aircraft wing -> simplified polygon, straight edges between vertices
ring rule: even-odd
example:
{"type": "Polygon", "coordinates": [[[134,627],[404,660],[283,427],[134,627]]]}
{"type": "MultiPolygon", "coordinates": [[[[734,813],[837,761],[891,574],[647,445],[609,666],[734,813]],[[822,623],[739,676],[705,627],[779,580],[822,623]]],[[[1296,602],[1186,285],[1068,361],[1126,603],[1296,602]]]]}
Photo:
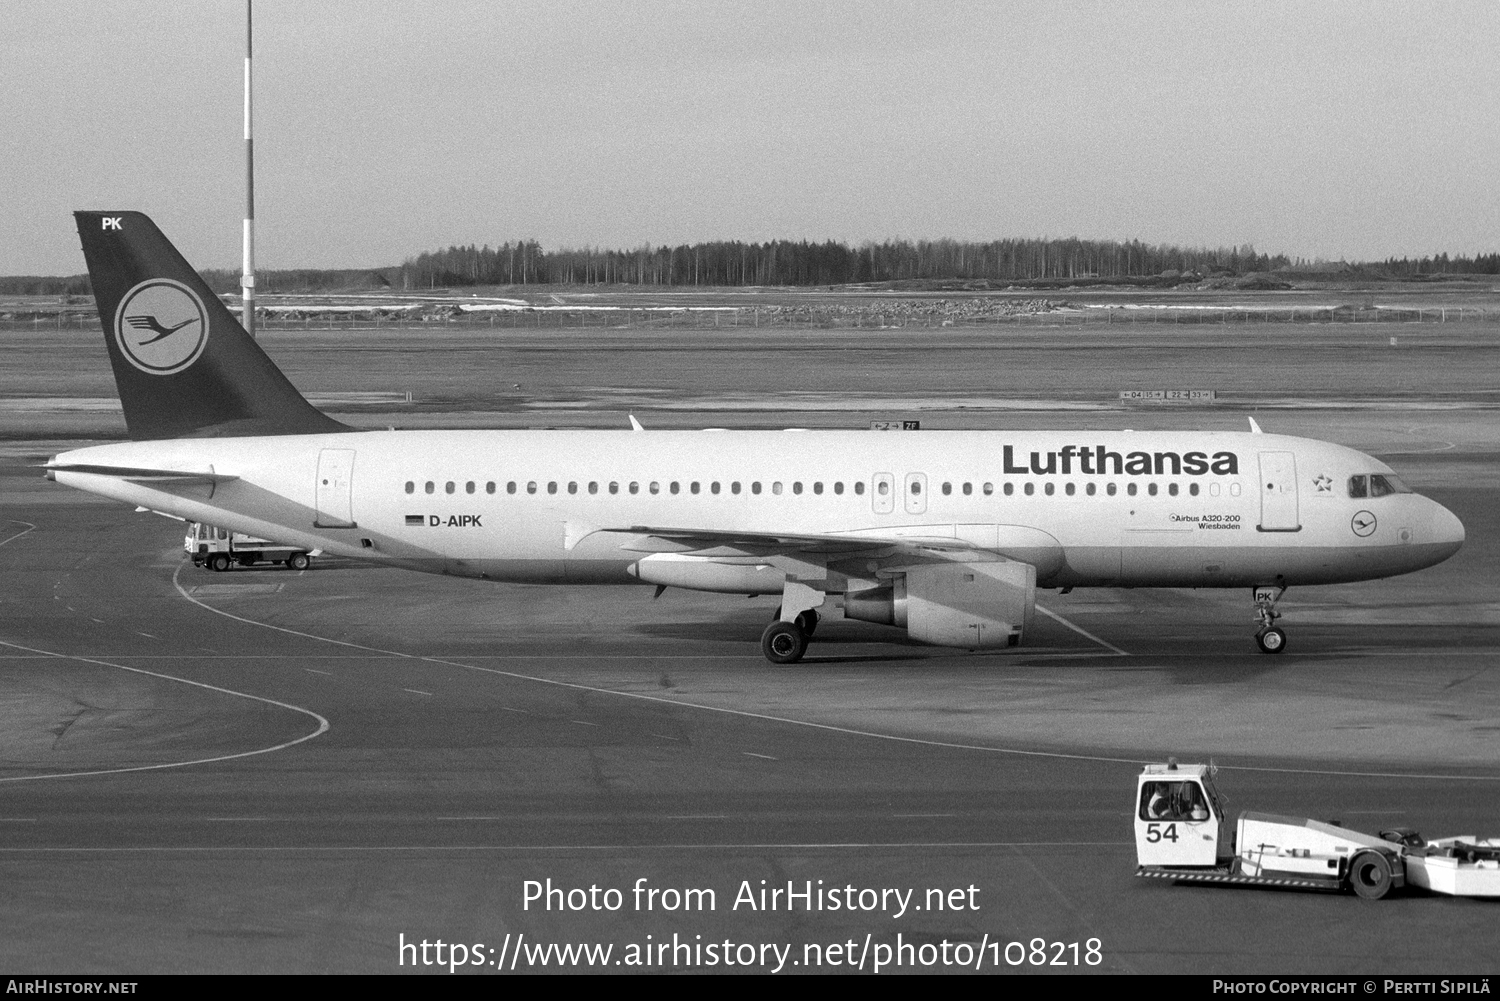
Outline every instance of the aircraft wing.
{"type": "Polygon", "coordinates": [[[601,531],[648,537],[646,546],[632,543],[622,547],[628,550],[655,552],[662,548],[650,544],[651,539],[666,543],[671,551],[692,552],[704,550],[736,550],[745,555],[795,554],[839,558],[876,551],[903,550],[908,552],[925,551],[972,551],[982,548],[973,542],[948,536],[882,533],[878,535],[775,533],[734,530],[715,530],[653,526],[631,526],[619,528],[606,528],[601,531]]]}
{"type": "Polygon", "coordinates": [[[784,533],[637,525],[596,530],[633,536],[621,547],[627,551],[647,553],[674,553],[730,561],[746,558],[774,561],[779,558],[834,567],[851,560],[864,561],[866,571],[878,564],[883,570],[933,562],[1013,560],[1034,565],[1040,577],[1050,576],[1065,564],[1062,545],[1047,532],[1025,526],[983,525],[943,525],[907,526],[834,534],[784,533]]]}

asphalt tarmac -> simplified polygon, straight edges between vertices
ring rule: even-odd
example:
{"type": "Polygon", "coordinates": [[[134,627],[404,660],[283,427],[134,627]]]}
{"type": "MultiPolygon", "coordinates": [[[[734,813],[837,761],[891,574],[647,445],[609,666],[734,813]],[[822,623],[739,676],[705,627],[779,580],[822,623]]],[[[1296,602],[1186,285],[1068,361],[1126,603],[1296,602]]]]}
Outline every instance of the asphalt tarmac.
{"type": "MultiPolygon", "coordinates": [[[[67,445],[46,416],[9,425],[0,470],[0,862],[0,968],[30,972],[439,972],[457,961],[466,972],[588,968],[538,948],[599,944],[594,969],[673,972],[944,971],[1447,974],[1497,972],[1495,904],[1407,894],[1370,904],[1349,896],[1178,886],[1135,878],[1130,812],[1140,761],[1214,758],[1230,807],[1342,820],[1355,829],[1414,826],[1430,836],[1500,833],[1500,588],[1496,588],[1495,431],[1480,400],[1432,416],[1346,408],[1330,413],[1285,412],[1281,432],[1316,434],[1383,454],[1406,479],[1463,518],[1469,542],[1454,560],[1403,579],[1293,592],[1284,603],[1289,652],[1273,659],[1255,652],[1248,594],[1201,591],[1044,592],[1033,642],[1015,654],[981,655],[910,645],[892,629],[828,618],[802,664],[778,669],[761,659],[756,640],[775,600],[618,588],[546,588],[464,582],[324,559],[302,574],[278,568],[207,573],[182,560],[180,525],[43,482],[27,464],[67,445]],[[759,893],[790,885],[813,903],[762,909],[759,893]]],[[[1023,426],[1115,426],[1122,418],[1026,412],[1023,426]]],[[[1242,415],[1214,411],[1192,420],[1228,424],[1242,415]]],[[[1174,416],[1131,413],[1132,427],[1174,416]]]]}

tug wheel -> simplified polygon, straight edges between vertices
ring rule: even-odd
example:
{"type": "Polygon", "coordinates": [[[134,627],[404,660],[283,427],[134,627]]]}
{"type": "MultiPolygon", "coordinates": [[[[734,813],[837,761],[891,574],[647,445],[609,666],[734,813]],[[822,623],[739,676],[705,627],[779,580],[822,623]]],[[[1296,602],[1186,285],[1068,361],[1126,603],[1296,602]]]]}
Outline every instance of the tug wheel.
{"type": "Polygon", "coordinates": [[[218,572],[222,572],[226,571],[230,568],[231,562],[229,556],[223,553],[213,554],[208,561],[208,565],[211,570],[218,572]]]}
{"type": "Polygon", "coordinates": [[[1364,851],[1355,856],[1351,862],[1348,880],[1351,889],[1362,898],[1370,900],[1379,900],[1391,890],[1394,881],[1392,868],[1389,858],[1383,853],[1376,851],[1364,851]]]}

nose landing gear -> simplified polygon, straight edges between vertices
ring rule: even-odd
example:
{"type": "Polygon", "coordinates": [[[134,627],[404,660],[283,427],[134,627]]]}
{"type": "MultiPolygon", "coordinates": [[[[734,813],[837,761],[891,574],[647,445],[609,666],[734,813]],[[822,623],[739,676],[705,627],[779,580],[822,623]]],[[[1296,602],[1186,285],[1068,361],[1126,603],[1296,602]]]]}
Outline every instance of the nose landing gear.
{"type": "Polygon", "coordinates": [[[1254,589],[1254,601],[1257,619],[1261,626],[1256,635],[1256,641],[1262,653],[1277,654],[1284,652],[1287,640],[1285,631],[1273,624],[1282,614],[1274,608],[1287,589],[1284,585],[1270,587],[1258,587],[1254,589]]]}

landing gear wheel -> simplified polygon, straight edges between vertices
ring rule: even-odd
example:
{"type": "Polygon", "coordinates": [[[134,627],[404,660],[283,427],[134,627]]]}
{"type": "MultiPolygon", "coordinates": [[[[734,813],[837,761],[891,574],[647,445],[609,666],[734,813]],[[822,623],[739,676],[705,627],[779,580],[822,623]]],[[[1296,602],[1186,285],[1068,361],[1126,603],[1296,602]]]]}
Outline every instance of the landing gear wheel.
{"type": "Polygon", "coordinates": [[[308,569],[310,565],[310,557],[305,553],[298,553],[292,555],[287,559],[287,566],[294,570],[301,571],[308,569]]]}
{"type": "Polygon", "coordinates": [[[1351,862],[1348,880],[1351,889],[1362,898],[1370,900],[1379,900],[1391,890],[1394,881],[1391,863],[1386,855],[1377,851],[1364,851],[1355,856],[1351,862]]]}
{"type": "Polygon", "coordinates": [[[1261,651],[1268,654],[1279,654],[1284,651],[1286,643],[1286,634],[1280,627],[1273,627],[1257,633],[1256,641],[1261,651]]]}
{"type": "Polygon", "coordinates": [[[815,610],[809,609],[796,616],[795,622],[806,638],[810,638],[814,633],[820,620],[819,614],[815,610]]]}
{"type": "Polygon", "coordinates": [[[795,623],[778,621],[769,624],[763,633],[761,643],[763,653],[768,660],[775,664],[788,664],[798,662],[806,651],[807,637],[795,623]]]}
{"type": "Polygon", "coordinates": [[[224,553],[220,553],[212,555],[208,562],[209,568],[216,572],[222,572],[226,571],[230,568],[231,562],[230,557],[224,553]]]}

